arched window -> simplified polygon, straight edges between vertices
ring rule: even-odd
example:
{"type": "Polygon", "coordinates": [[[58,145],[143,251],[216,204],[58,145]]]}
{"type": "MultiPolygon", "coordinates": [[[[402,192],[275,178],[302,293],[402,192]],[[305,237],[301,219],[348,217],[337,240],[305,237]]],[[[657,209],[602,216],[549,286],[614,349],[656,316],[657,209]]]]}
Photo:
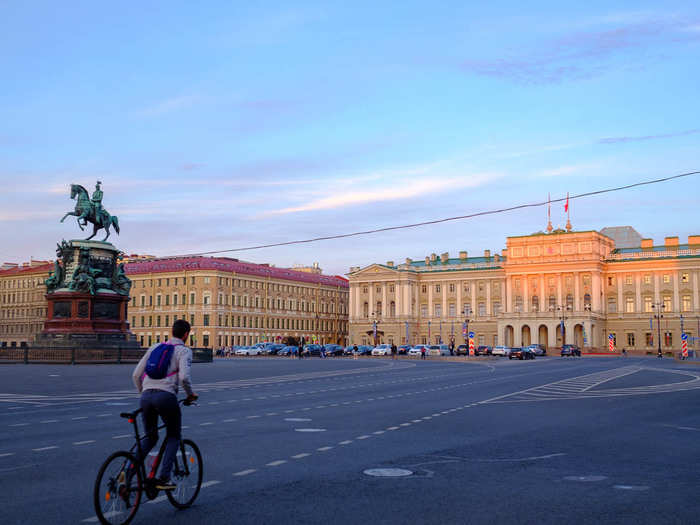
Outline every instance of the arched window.
{"type": "Polygon", "coordinates": [[[531,305],[532,303],[532,311],[534,312],[538,312],[539,310],[539,299],[537,295],[533,295],[535,296],[532,296],[532,300],[531,305]]]}

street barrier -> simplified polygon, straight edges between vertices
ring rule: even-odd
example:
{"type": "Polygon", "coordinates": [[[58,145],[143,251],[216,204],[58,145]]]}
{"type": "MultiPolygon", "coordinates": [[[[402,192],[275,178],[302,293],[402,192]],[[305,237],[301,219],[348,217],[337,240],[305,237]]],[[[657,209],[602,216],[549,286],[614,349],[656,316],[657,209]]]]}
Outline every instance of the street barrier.
{"type": "MultiPolygon", "coordinates": [[[[0,348],[0,363],[49,364],[107,364],[138,363],[146,350],[136,349],[95,349],[73,348],[37,349],[27,347],[23,348],[0,348]]],[[[213,362],[213,350],[206,348],[193,348],[193,362],[198,363],[213,362]]]]}

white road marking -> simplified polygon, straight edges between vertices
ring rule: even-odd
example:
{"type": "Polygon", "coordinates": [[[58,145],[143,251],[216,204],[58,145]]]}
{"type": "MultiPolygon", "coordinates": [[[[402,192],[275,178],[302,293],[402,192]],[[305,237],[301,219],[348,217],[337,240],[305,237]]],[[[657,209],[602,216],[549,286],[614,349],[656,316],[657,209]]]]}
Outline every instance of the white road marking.
{"type": "Polygon", "coordinates": [[[400,428],[397,426],[390,426],[392,427],[387,427],[387,429],[385,430],[392,431],[397,430],[400,428]]]}
{"type": "Polygon", "coordinates": [[[94,443],[97,441],[93,440],[87,440],[85,441],[73,442],[73,445],[82,445],[94,443]]]}
{"type": "Polygon", "coordinates": [[[327,446],[323,447],[317,448],[318,451],[322,451],[322,452],[330,450],[335,447],[332,446],[327,446]]]}
{"type": "Polygon", "coordinates": [[[201,488],[206,488],[211,486],[216,485],[221,483],[221,481],[216,480],[213,480],[209,481],[202,483],[201,488]]]}
{"type": "Polygon", "coordinates": [[[359,436],[356,438],[354,439],[360,440],[364,440],[369,438],[372,436],[366,435],[361,435],[363,436],[359,436]]]}
{"type": "Polygon", "coordinates": [[[113,415],[109,413],[103,413],[105,414],[100,414],[95,417],[107,417],[113,415]]]}
{"type": "Polygon", "coordinates": [[[120,439],[125,438],[132,437],[132,435],[128,434],[125,434],[121,435],[113,436],[112,439],[120,439]]]}
{"type": "Polygon", "coordinates": [[[231,418],[223,420],[223,422],[227,423],[228,422],[234,422],[238,420],[235,418],[231,418]]]}
{"type": "Polygon", "coordinates": [[[204,422],[199,424],[201,425],[199,426],[204,426],[213,425],[213,422],[204,422]]]}
{"type": "Polygon", "coordinates": [[[34,448],[33,451],[37,452],[55,449],[60,448],[57,446],[45,446],[47,447],[34,448]]]}
{"type": "Polygon", "coordinates": [[[11,453],[4,453],[0,454],[0,458],[2,457],[6,457],[14,455],[16,453],[9,452],[11,453]]]}
{"type": "Polygon", "coordinates": [[[167,497],[166,495],[162,495],[152,500],[147,501],[146,503],[152,504],[156,504],[164,501],[168,498],[167,497]]]}
{"type": "Polygon", "coordinates": [[[266,466],[274,467],[277,466],[281,465],[287,462],[286,460],[277,460],[266,464],[266,466]]]}
{"type": "Polygon", "coordinates": [[[27,426],[30,424],[28,423],[16,423],[18,424],[14,424],[8,425],[11,427],[18,427],[27,426]]]}
{"type": "Polygon", "coordinates": [[[245,476],[253,473],[257,471],[257,469],[249,469],[241,471],[240,471],[233,474],[233,476],[245,476]]]}
{"type": "Polygon", "coordinates": [[[41,423],[55,423],[59,421],[57,420],[45,420],[43,421],[39,422],[41,423]]]}
{"type": "Polygon", "coordinates": [[[376,431],[372,433],[376,435],[380,435],[386,432],[382,430],[378,431],[376,431]]]}
{"type": "Polygon", "coordinates": [[[276,412],[270,412],[265,414],[267,415],[265,416],[275,416],[279,414],[276,412]]]}
{"type": "Polygon", "coordinates": [[[252,419],[259,418],[262,416],[258,415],[249,415],[251,416],[247,416],[246,419],[252,419]]]}
{"type": "Polygon", "coordinates": [[[405,427],[406,427],[411,425],[411,423],[402,423],[398,426],[405,427]]]}
{"type": "Polygon", "coordinates": [[[294,459],[299,459],[310,456],[312,454],[306,453],[301,453],[293,456],[290,456],[294,459]]]}
{"type": "Polygon", "coordinates": [[[347,445],[352,443],[352,440],[344,440],[346,441],[342,441],[337,444],[341,445],[347,445]]]}
{"type": "Polygon", "coordinates": [[[79,420],[88,419],[88,417],[86,416],[82,416],[80,417],[76,417],[70,418],[75,421],[75,420],[79,420]]]}

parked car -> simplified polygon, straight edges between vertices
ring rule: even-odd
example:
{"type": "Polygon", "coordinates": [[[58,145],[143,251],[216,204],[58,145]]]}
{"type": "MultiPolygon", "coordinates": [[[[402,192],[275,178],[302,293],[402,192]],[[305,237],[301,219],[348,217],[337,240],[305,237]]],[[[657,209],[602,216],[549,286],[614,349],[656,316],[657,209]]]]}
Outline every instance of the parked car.
{"type": "Polygon", "coordinates": [[[475,353],[477,356],[480,355],[491,355],[492,351],[492,347],[487,345],[480,345],[475,349],[475,353]]]}
{"type": "Polygon", "coordinates": [[[260,355],[262,353],[262,349],[258,347],[243,347],[237,350],[236,349],[235,355],[246,356],[260,355]]]}
{"type": "Polygon", "coordinates": [[[562,346],[561,353],[561,357],[568,356],[574,357],[576,356],[581,357],[581,351],[579,347],[575,345],[571,344],[566,344],[562,346]]]}
{"type": "Polygon", "coordinates": [[[442,344],[440,345],[430,345],[428,348],[428,355],[433,356],[450,356],[449,346],[442,344]]]}
{"type": "Polygon", "coordinates": [[[407,355],[411,347],[410,345],[399,345],[397,349],[397,351],[398,355],[407,355]]]}
{"type": "Polygon", "coordinates": [[[459,344],[455,350],[455,354],[458,355],[469,355],[469,346],[466,344],[459,344]]]}
{"type": "Polygon", "coordinates": [[[334,344],[327,344],[324,346],[325,356],[332,356],[336,357],[338,356],[342,356],[344,352],[344,348],[340,345],[334,344]]]}
{"type": "Polygon", "coordinates": [[[516,347],[512,348],[508,356],[510,360],[511,359],[518,359],[522,360],[535,359],[535,355],[533,351],[528,347],[516,347]]]}
{"type": "Polygon", "coordinates": [[[283,348],[282,348],[277,351],[277,355],[280,356],[287,356],[296,355],[298,350],[298,346],[283,346],[283,348]]]}
{"type": "Polygon", "coordinates": [[[359,355],[371,355],[372,353],[373,347],[372,347],[368,345],[359,345],[358,347],[358,351],[359,355]]]}
{"type": "Polygon", "coordinates": [[[425,348],[426,350],[426,356],[428,351],[427,345],[425,345],[419,344],[414,346],[409,349],[408,354],[410,356],[416,356],[420,357],[422,352],[422,349],[425,348]]]}
{"type": "Polygon", "coordinates": [[[528,348],[532,351],[533,351],[536,356],[542,356],[546,355],[546,350],[543,344],[532,344],[527,347],[528,348]]]}
{"type": "Polygon", "coordinates": [[[391,355],[391,345],[385,344],[380,344],[373,349],[371,353],[372,356],[386,356],[391,355]]]}
{"type": "Polygon", "coordinates": [[[511,348],[506,346],[499,346],[501,345],[494,347],[492,351],[492,355],[497,356],[502,356],[506,357],[510,354],[511,348]]]}
{"type": "Polygon", "coordinates": [[[269,344],[266,348],[269,355],[278,355],[279,351],[286,347],[285,346],[284,344],[280,344],[274,343],[273,344],[269,344]]]}
{"type": "Polygon", "coordinates": [[[320,356],[321,354],[321,345],[315,344],[308,344],[304,346],[304,354],[307,355],[316,356],[320,356]]]}

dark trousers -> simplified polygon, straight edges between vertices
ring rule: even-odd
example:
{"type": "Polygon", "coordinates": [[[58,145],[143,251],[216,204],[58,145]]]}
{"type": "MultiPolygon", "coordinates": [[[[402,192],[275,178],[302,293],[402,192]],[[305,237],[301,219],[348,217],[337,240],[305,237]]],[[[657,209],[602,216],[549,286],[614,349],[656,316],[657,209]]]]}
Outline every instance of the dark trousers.
{"type": "Polygon", "coordinates": [[[165,480],[169,480],[173,464],[181,438],[181,411],[176,396],[169,392],[153,389],[143,391],[140,402],[146,434],[141,441],[141,447],[143,456],[139,459],[143,460],[148,454],[158,441],[158,417],[161,417],[166,426],[166,447],[161,462],[160,477],[165,480]]]}

